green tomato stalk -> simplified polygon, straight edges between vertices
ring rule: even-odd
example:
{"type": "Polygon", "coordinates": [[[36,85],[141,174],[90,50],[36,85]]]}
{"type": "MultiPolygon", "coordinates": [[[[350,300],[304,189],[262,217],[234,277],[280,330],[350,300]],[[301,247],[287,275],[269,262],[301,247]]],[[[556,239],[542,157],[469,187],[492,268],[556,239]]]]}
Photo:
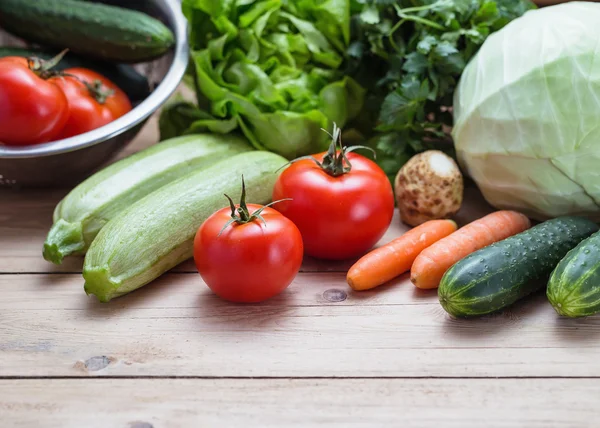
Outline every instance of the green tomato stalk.
{"type": "Polygon", "coordinates": [[[240,204],[236,207],[231,197],[226,194],[224,196],[229,200],[231,211],[231,218],[222,228],[218,236],[220,236],[227,227],[234,223],[239,224],[246,224],[259,219],[266,227],[267,224],[265,220],[261,215],[266,208],[283,201],[290,201],[290,198],[275,201],[263,206],[251,214],[250,213],[246,201],[246,189],[243,174],[242,177],[242,190],[240,200],[240,204]]]}
{"type": "Polygon", "coordinates": [[[311,159],[325,172],[331,176],[336,177],[349,173],[352,169],[352,165],[347,155],[352,152],[359,149],[365,149],[371,151],[376,158],[375,151],[370,147],[359,145],[344,147],[342,141],[342,130],[334,122],[333,133],[331,134],[323,129],[332,139],[327,152],[322,161],[320,161],[313,156],[305,156],[297,159],[293,162],[304,159],[311,159]]]}

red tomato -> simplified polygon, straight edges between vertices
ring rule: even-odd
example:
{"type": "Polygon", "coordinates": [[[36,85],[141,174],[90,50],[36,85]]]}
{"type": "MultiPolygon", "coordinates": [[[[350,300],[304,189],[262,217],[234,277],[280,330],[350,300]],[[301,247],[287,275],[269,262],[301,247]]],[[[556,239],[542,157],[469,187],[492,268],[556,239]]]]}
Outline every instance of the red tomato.
{"type": "MultiPolygon", "coordinates": [[[[393,190],[387,176],[377,164],[363,156],[353,153],[348,153],[347,158],[351,165],[350,170],[337,176],[333,176],[312,160],[305,159],[294,162],[281,174],[274,188],[273,199],[277,200],[289,198],[292,200],[277,204],[275,208],[296,224],[301,231],[306,254],[317,258],[339,260],[359,257],[374,246],[387,230],[391,222],[395,204],[393,190]]],[[[322,162],[328,153],[315,154],[316,161],[322,162]]],[[[336,156],[340,161],[339,150],[336,156]]],[[[346,169],[350,166],[344,161],[346,169]]]]}
{"type": "Polygon", "coordinates": [[[66,76],[54,78],[56,85],[59,86],[67,98],[69,107],[68,119],[63,129],[57,139],[62,139],[67,138],[85,133],[103,126],[115,120],[116,118],[112,111],[108,108],[107,104],[102,104],[96,100],[94,96],[84,83],[72,77],[66,76]]]}
{"type": "Polygon", "coordinates": [[[26,58],[12,57],[0,58],[0,142],[9,145],[27,145],[48,142],[53,140],[58,136],[67,120],[68,106],[66,97],[52,79],[46,80],[39,76],[29,68],[26,58]]]}
{"type": "Polygon", "coordinates": [[[132,106],[128,97],[118,86],[108,79],[100,74],[88,69],[82,68],[71,68],[64,71],[64,72],[75,76],[91,85],[98,81],[102,83],[102,89],[109,89],[113,91],[113,94],[107,98],[104,104],[113,114],[116,120],[117,119],[132,110],[132,106]]]}
{"type": "MultiPolygon", "coordinates": [[[[194,240],[194,257],[197,269],[208,286],[220,297],[230,301],[244,303],[257,303],[270,298],[280,293],[289,286],[299,271],[303,256],[303,248],[301,235],[297,227],[289,220],[273,209],[265,208],[261,215],[267,224],[258,219],[243,224],[233,223],[221,232],[223,228],[231,219],[231,209],[226,208],[214,213],[199,229],[194,240]]],[[[258,205],[248,204],[248,211],[250,216],[262,207],[258,205]]]]}

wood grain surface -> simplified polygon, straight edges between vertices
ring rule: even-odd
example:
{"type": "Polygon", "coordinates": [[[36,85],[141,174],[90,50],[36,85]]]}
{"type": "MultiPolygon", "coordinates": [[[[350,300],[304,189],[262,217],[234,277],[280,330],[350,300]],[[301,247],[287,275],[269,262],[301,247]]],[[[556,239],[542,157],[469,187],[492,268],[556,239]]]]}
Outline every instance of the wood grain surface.
{"type": "Polygon", "coordinates": [[[277,298],[259,305],[233,305],[218,299],[206,287],[197,274],[169,274],[143,289],[108,304],[102,304],[84,294],[80,275],[0,275],[0,326],[0,376],[85,376],[310,377],[474,377],[589,376],[600,377],[600,319],[594,317],[580,320],[558,318],[542,293],[498,314],[474,320],[452,319],[438,304],[436,293],[418,293],[406,277],[377,291],[352,293],[344,283],[344,275],[339,273],[306,273],[300,275],[289,289],[277,298]]]}
{"type": "MultiPolygon", "coordinates": [[[[508,427],[512,428],[595,427],[600,416],[597,403],[600,398],[600,317],[572,320],[558,317],[541,292],[498,314],[472,320],[452,319],[441,309],[435,292],[417,291],[404,276],[374,291],[353,293],[345,283],[345,272],[353,261],[334,263],[306,259],[301,273],[285,293],[260,305],[233,305],[218,299],[207,288],[189,261],[148,286],[104,305],[84,294],[80,258],[73,258],[58,268],[41,259],[41,246],[51,222],[52,209],[69,189],[42,190],[0,191],[0,427],[114,427],[139,428],[200,427],[454,427],[459,428],[508,427]]],[[[471,185],[457,222],[463,224],[492,210],[471,185]]],[[[120,158],[156,142],[156,124],[154,120],[120,158]]],[[[382,243],[401,235],[406,229],[396,216],[382,243]]]]}
{"type": "Polygon", "coordinates": [[[600,394],[600,385],[597,380],[543,379],[467,379],[380,379],[367,381],[352,379],[323,380],[301,379],[168,379],[150,380],[146,379],[42,380],[0,380],[0,411],[3,425],[27,428],[49,427],[56,428],[104,428],[111,427],[134,428],[222,428],[237,427],[260,428],[301,428],[310,427],[369,428],[373,427],[406,428],[438,427],[459,428],[504,428],[511,427],[534,428],[597,428],[597,399],[600,394]]]}

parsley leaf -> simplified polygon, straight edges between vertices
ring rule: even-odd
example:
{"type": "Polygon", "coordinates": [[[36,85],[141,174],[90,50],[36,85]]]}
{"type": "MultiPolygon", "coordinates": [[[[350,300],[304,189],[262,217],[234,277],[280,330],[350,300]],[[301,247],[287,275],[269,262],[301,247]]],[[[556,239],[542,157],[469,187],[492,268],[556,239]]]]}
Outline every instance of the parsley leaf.
{"type": "Polygon", "coordinates": [[[442,149],[452,154],[453,148],[450,132],[453,122],[451,111],[454,90],[467,63],[475,54],[488,36],[535,6],[528,0],[351,0],[353,42],[350,46],[347,73],[355,78],[369,93],[361,123],[361,131],[375,129],[376,133],[370,137],[371,144],[378,151],[377,161],[391,177],[415,153],[432,148],[442,149]]]}

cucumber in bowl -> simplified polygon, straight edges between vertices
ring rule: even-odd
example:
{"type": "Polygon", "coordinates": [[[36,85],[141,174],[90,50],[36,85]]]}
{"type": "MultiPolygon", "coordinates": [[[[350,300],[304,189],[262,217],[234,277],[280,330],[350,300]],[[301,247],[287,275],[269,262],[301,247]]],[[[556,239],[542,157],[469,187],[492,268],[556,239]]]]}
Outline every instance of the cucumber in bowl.
{"type": "Polygon", "coordinates": [[[0,25],[5,31],[29,41],[61,49],[67,48],[73,52],[95,58],[116,62],[133,63],[150,61],[164,55],[174,45],[174,36],[170,29],[158,20],[144,13],[125,8],[99,3],[76,0],[1,0],[0,5],[0,25]]]}
{"type": "Polygon", "coordinates": [[[460,261],[448,270],[442,279],[438,292],[441,305],[451,315],[461,317],[484,315],[500,310],[535,291],[543,287],[551,272],[565,255],[583,240],[598,231],[598,226],[590,220],[578,217],[562,217],[539,224],[526,231],[475,252],[460,261]]]}

